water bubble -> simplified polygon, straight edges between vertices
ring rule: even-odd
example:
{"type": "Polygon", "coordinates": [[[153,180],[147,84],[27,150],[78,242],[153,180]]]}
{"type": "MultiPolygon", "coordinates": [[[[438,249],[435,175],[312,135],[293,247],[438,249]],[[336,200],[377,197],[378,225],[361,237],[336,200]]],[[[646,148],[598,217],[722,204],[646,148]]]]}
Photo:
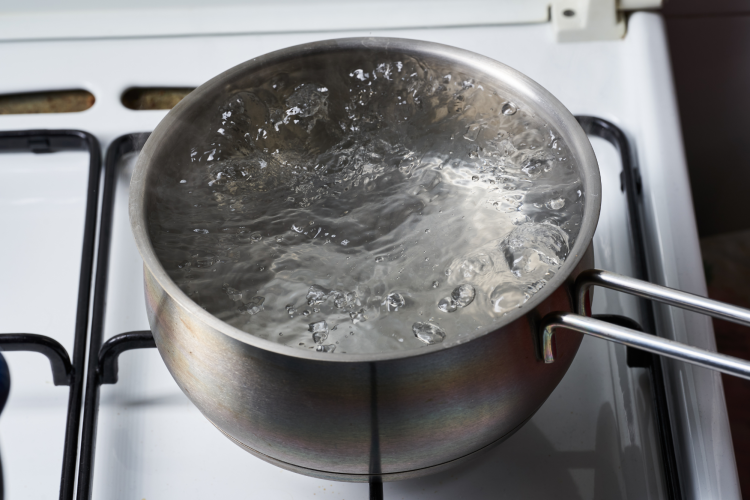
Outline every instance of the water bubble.
{"type": "Polygon", "coordinates": [[[561,197],[560,198],[556,198],[548,201],[545,205],[548,208],[554,210],[558,210],[564,207],[565,203],[565,199],[561,197]]]}
{"type": "Polygon", "coordinates": [[[433,281],[431,286],[432,286],[433,290],[434,289],[438,288],[440,284],[439,281],[435,280],[437,281],[433,281]]]}
{"type": "Polygon", "coordinates": [[[310,306],[320,304],[325,301],[328,297],[330,292],[322,287],[316,285],[312,285],[308,290],[306,297],[307,303],[310,306]]]}
{"type": "Polygon", "coordinates": [[[459,270],[464,279],[471,279],[476,277],[485,275],[491,271],[493,267],[493,262],[490,256],[484,253],[478,253],[480,254],[475,254],[468,257],[462,262],[459,270]]]}
{"type": "Polygon", "coordinates": [[[287,305],[286,308],[286,310],[290,318],[293,318],[296,313],[297,313],[297,309],[292,305],[287,305]]]}
{"type": "Polygon", "coordinates": [[[511,194],[513,195],[506,195],[502,197],[498,200],[491,200],[489,201],[497,211],[504,213],[510,213],[517,212],[523,205],[523,195],[511,194]]]}
{"type": "Polygon", "coordinates": [[[322,320],[308,325],[308,331],[312,333],[313,340],[317,343],[320,343],[326,340],[328,336],[329,330],[328,326],[325,320],[322,320]]]}
{"type": "Polygon", "coordinates": [[[252,242],[257,242],[261,240],[263,238],[262,237],[261,233],[256,231],[250,234],[250,238],[252,242]]]}
{"type": "Polygon", "coordinates": [[[398,309],[405,306],[405,298],[400,293],[396,292],[391,292],[386,298],[386,305],[388,310],[392,310],[398,311],[398,309]]]}
{"type": "Polygon", "coordinates": [[[503,314],[520,306],[527,301],[528,297],[521,289],[514,285],[505,283],[497,286],[492,292],[490,296],[490,302],[494,313],[503,314]]]}
{"type": "Polygon", "coordinates": [[[458,307],[455,300],[451,297],[445,297],[439,301],[438,305],[438,309],[444,312],[450,313],[456,311],[458,307]]]}
{"type": "Polygon", "coordinates": [[[503,253],[507,264],[513,274],[519,278],[534,280],[540,279],[550,270],[555,272],[568,254],[567,237],[563,231],[556,226],[549,224],[526,223],[518,226],[500,243],[500,249],[503,253]]]}
{"type": "Polygon", "coordinates": [[[502,109],[501,110],[504,115],[514,115],[517,111],[518,110],[517,106],[513,103],[509,101],[502,105],[502,109]]]}
{"type": "Polygon", "coordinates": [[[349,313],[350,318],[353,324],[364,322],[367,320],[364,309],[360,309],[359,311],[355,312],[354,311],[349,313]]]}
{"type": "Polygon", "coordinates": [[[207,229],[194,229],[192,230],[196,233],[203,234],[208,234],[209,232],[209,230],[207,229]]]}
{"type": "Polygon", "coordinates": [[[265,300],[265,297],[259,296],[253,296],[247,303],[240,306],[239,310],[250,315],[254,315],[260,312],[264,309],[263,304],[265,300]]]}
{"type": "Polygon", "coordinates": [[[375,262],[378,263],[383,262],[385,260],[383,256],[379,256],[375,258],[375,262]]]}
{"type": "Polygon", "coordinates": [[[333,343],[328,345],[317,345],[315,348],[316,352],[319,352],[332,353],[335,351],[336,347],[333,343]]]}
{"type": "Polygon", "coordinates": [[[335,307],[340,309],[346,307],[352,303],[355,298],[355,294],[352,292],[335,292],[334,303],[335,307]]]}
{"type": "Polygon", "coordinates": [[[465,139],[471,141],[475,141],[481,130],[482,126],[476,123],[469,126],[464,136],[465,139]]]}
{"type": "Polygon", "coordinates": [[[304,315],[302,316],[309,316],[311,314],[309,310],[303,310],[302,314],[304,315]]]}
{"type": "Polygon", "coordinates": [[[412,330],[416,338],[425,343],[426,344],[436,344],[442,342],[446,335],[443,329],[433,323],[425,322],[415,322],[412,326],[412,330]]]}
{"type": "Polygon", "coordinates": [[[228,295],[230,299],[236,302],[242,299],[242,292],[229,286],[229,284],[225,283],[222,287],[223,291],[228,295]]]}
{"type": "Polygon", "coordinates": [[[545,164],[538,162],[528,162],[523,166],[521,170],[529,177],[533,179],[539,176],[545,169],[545,164]]]}
{"type": "Polygon", "coordinates": [[[468,306],[474,299],[476,295],[475,289],[472,285],[468,284],[462,284],[457,287],[451,292],[451,298],[456,302],[456,306],[460,308],[468,306]]]}

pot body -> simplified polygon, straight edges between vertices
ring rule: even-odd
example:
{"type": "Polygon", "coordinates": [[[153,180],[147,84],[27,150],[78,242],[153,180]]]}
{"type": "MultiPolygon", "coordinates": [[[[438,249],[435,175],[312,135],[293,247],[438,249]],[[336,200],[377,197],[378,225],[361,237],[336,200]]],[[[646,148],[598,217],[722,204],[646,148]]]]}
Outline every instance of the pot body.
{"type": "Polygon", "coordinates": [[[538,356],[537,320],[550,311],[573,311],[571,283],[580,270],[594,266],[591,247],[567,282],[526,315],[496,331],[460,345],[415,356],[389,360],[340,363],[291,357],[261,349],[228,336],[199,320],[172,298],[145,268],[145,286],[149,319],[159,352],[178,385],[207,418],[225,434],[248,451],[279,466],[310,475],[341,480],[366,481],[373,475],[389,481],[429,474],[509,436],[536,412],[564,376],[580,345],[582,334],[574,332],[556,336],[556,363],[546,365],[538,356]]]}
{"type": "Polygon", "coordinates": [[[594,265],[591,244],[600,209],[601,186],[595,156],[585,133],[564,106],[539,85],[511,68],[476,54],[436,44],[411,40],[366,38],[317,42],[268,54],[231,69],[198,88],[172,110],[152,134],[142,151],[131,182],[130,215],[135,239],[144,262],[145,286],[149,321],[161,356],[178,385],[198,408],[224,434],[251,453],[278,466],[317,477],[353,481],[404,479],[443,470],[508,437],[533,415],[562,379],[577,351],[583,335],[573,332],[556,336],[556,363],[546,365],[539,357],[537,325],[542,316],[553,311],[574,311],[572,285],[578,273],[594,265]],[[368,58],[375,54],[402,54],[447,64],[531,109],[565,140],[578,165],[586,201],[578,235],[564,264],[541,291],[482,331],[471,331],[452,344],[429,345],[417,350],[369,355],[342,354],[328,355],[276,344],[231,327],[198,306],[171,280],[155,254],[149,235],[148,214],[156,209],[151,188],[157,171],[188,169],[178,159],[189,157],[189,147],[206,132],[200,118],[210,112],[232,92],[281,71],[324,70],[340,63],[341,58],[368,58]]]}

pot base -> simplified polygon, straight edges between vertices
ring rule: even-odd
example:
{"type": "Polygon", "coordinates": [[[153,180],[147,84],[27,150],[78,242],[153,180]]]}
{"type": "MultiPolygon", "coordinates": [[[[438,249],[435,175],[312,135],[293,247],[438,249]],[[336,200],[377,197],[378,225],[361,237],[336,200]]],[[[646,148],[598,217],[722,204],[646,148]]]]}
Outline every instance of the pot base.
{"type": "Polygon", "coordinates": [[[208,419],[220,432],[235,444],[256,457],[280,468],[303,475],[320,479],[344,482],[354,482],[365,483],[377,478],[380,482],[390,482],[417,478],[441,472],[469,461],[473,459],[509,438],[529,421],[530,417],[505,435],[475,451],[456,459],[429,467],[400,472],[380,474],[348,474],[312,469],[295,465],[287,462],[281,461],[260,452],[246,445],[225,432],[208,419]]]}

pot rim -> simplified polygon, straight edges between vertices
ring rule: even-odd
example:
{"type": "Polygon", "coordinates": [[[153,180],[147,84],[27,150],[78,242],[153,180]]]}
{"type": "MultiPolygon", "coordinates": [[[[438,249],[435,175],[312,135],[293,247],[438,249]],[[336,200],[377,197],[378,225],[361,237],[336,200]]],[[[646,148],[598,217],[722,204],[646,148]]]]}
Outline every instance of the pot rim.
{"type": "Polygon", "coordinates": [[[588,137],[575,118],[561,102],[539,84],[518,71],[490,58],[462,49],[436,43],[410,39],[377,37],[357,37],[317,41],[290,47],[265,54],[240,64],[216,76],[193,91],[172,109],[158,125],[145,144],[139,156],[130,184],[129,211],[131,226],[144,266],[166,293],[174,299],[186,312],[215,330],[246,344],[282,355],[321,362],[372,362],[408,358],[454,347],[499,330],[515,321],[534,309],[564,283],[583,257],[593,238],[601,208],[601,180],[597,161],[588,137]],[[371,354],[323,353],[284,345],[264,339],[229,325],[202,308],[185,294],[171,279],[156,255],[149,236],[144,206],[147,177],[152,158],[160,142],[172,132],[173,126],[192,104],[207,95],[220,90],[236,76],[292,58],[332,51],[361,50],[362,47],[408,54],[414,56],[430,56],[457,63],[485,74],[510,86],[518,97],[544,111],[548,121],[564,139],[577,161],[585,197],[583,218],[578,236],[563,265],[547,285],[520,307],[505,315],[485,327],[453,341],[412,349],[371,354]]]}

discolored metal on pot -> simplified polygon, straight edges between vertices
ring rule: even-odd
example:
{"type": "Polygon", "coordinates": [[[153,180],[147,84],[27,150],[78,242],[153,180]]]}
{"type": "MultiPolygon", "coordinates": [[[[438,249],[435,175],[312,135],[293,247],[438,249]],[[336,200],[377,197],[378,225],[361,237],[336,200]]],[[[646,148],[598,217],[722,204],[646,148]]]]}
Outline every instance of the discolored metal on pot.
{"type": "Polygon", "coordinates": [[[536,320],[553,311],[574,311],[571,288],[578,273],[594,265],[591,242],[599,213],[601,188],[597,164],[588,139],[571,114],[542,87],[514,70],[482,56],[446,46],[410,40],[371,38],[324,41],[285,49],[237,66],[196,89],[167,115],[145,145],[131,183],[130,214],[135,238],[144,261],[147,310],[159,353],[181,389],[216,427],[254,455],[298,473],[362,482],[375,475],[387,481],[437,472],[509,436],[535,413],[564,376],[579,347],[582,335],[573,331],[556,337],[556,362],[548,366],[537,355],[536,320]],[[172,282],[154,254],[147,229],[150,173],[166,164],[203,132],[193,125],[231,91],[284,68],[300,68],[311,62],[334,64],[349,54],[376,51],[438,60],[491,83],[548,122],[567,143],[580,169],[586,201],[580,233],[565,263],[545,287],[522,306],[481,331],[470,332],[458,342],[432,345],[416,350],[365,355],[349,354],[323,355],[270,342],[227,325],[195,304],[172,282]]]}
{"type": "MultiPolygon", "coordinates": [[[[164,292],[150,272],[146,270],[147,307],[156,343],[169,370],[183,391],[212,423],[239,444],[255,451],[258,457],[288,464],[300,472],[333,474],[340,479],[367,481],[374,455],[378,456],[382,476],[409,474],[405,478],[430,473],[432,467],[462,458],[512,433],[537,410],[563,377],[574,357],[581,340],[581,333],[557,336],[557,362],[551,366],[538,359],[535,338],[536,326],[528,318],[560,310],[572,310],[571,296],[565,285],[537,307],[534,315],[524,316],[495,332],[451,348],[393,360],[340,363],[321,360],[295,358],[265,350],[234,339],[196,319],[164,292]],[[379,447],[374,451],[372,430],[376,424],[379,447]]],[[[593,255],[586,256],[579,269],[593,265],[593,255]]]]}

